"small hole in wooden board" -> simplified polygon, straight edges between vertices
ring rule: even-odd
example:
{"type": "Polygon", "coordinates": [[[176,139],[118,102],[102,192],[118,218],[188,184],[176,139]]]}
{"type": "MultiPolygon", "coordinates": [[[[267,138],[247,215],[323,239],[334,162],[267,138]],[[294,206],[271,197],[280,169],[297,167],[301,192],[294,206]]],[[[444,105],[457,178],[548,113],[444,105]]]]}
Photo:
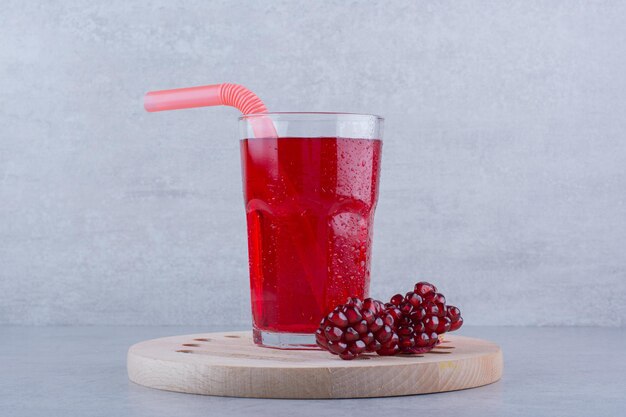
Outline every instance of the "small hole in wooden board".
{"type": "Polygon", "coordinates": [[[175,352],[182,353],[193,353],[193,351],[191,350],[178,350],[175,352]]]}
{"type": "Polygon", "coordinates": [[[197,344],[191,343],[185,343],[187,344],[182,344],[182,346],[191,347],[198,347],[201,345],[197,344]]]}
{"type": "Polygon", "coordinates": [[[238,335],[225,335],[226,338],[240,338],[240,336],[238,335]]]}
{"type": "Polygon", "coordinates": [[[195,341],[204,342],[208,342],[212,339],[204,338],[196,338],[192,340],[194,340],[195,341]]]}

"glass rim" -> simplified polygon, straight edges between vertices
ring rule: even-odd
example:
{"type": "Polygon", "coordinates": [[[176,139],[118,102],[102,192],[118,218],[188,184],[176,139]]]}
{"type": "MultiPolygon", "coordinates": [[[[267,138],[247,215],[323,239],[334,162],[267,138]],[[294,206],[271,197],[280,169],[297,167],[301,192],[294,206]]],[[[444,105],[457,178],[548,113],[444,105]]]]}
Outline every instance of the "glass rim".
{"type": "Polygon", "coordinates": [[[253,113],[242,115],[237,120],[242,121],[253,118],[272,116],[296,116],[300,115],[305,116],[329,116],[365,118],[375,118],[377,121],[382,122],[384,121],[384,117],[375,114],[361,113],[339,112],[267,112],[265,113],[253,113]]]}

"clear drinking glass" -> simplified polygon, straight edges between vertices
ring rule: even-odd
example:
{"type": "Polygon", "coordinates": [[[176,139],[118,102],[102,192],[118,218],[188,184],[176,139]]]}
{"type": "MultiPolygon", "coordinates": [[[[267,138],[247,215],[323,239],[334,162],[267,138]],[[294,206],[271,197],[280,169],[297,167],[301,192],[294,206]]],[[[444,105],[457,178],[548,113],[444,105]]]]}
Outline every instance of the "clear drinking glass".
{"type": "Polygon", "coordinates": [[[249,262],[254,341],[261,346],[284,348],[310,348],[315,346],[314,334],[322,318],[350,296],[367,297],[369,292],[371,249],[374,213],[377,201],[382,145],[382,118],[374,115],[338,113],[266,113],[247,115],[240,118],[243,185],[247,219],[249,262]],[[259,125],[259,118],[271,119],[278,137],[255,137],[253,125],[259,125]]]}

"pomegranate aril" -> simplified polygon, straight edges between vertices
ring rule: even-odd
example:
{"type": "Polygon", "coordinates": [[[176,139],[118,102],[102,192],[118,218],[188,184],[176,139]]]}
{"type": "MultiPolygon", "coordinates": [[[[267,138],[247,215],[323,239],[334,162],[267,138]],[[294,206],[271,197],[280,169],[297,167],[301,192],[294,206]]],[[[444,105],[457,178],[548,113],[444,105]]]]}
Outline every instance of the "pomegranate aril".
{"type": "Polygon", "coordinates": [[[381,348],[377,352],[378,355],[385,356],[391,356],[397,354],[399,350],[398,344],[399,340],[398,336],[394,333],[390,339],[386,342],[381,344],[381,348]]]}
{"type": "Polygon", "coordinates": [[[444,295],[440,293],[436,293],[433,299],[434,302],[439,305],[440,304],[445,305],[446,301],[445,297],[444,295]]]}
{"type": "Polygon", "coordinates": [[[367,345],[361,340],[357,340],[349,347],[349,351],[354,354],[357,355],[364,352],[366,349],[367,345]]]}
{"type": "Polygon", "coordinates": [[[405,315],[410,313],[413,308],[413,306],[408,302],[404,302],[400,304],[399,308],[402,313],[405,314],[405,315]]]}
{"type": "Polygon", "coordinates": [[[428,293],[422,298],[426,301],[434,301],[435,297],[435,293],[428,293]]]}
{"type": "Polygon", "coordinates": [[[386,343],[387,342],[395,336],[397,337],[393,330],[390,326],[385,325],[385,326],[376,333],[375,334],[376,340],[377,340],[382,343],[386,343]]]}
{"type": "Polygon", "coordinates": [[[435,304],[431,302],[429,302],[425,304],[425,308],[426,316],[438,316],[439,314],[439,307],[435,304]]]}
{"type": "Polygon", "coordinates": [[[375,352],[381,349],[382,345],[379,341],[375,340],[374,341],[370,343],[367,347],[367,351],[370,352],[375,352]]]}
{"type": "Polygon", "coordinates": [[[425,309],[420,307],[420,308],[415,309],[410,313],[409,317],[411,321],[415,322],[421,320],[426,316],[426,313],[425,309]]]}
{"type": "Polygon", "coordinates": [[[328,344],[327,339],[324,334],[324,331],[320,328],[318,328],[316,332],[316,341],[319,346],[327,350],[328,350],[328,344]]]}
{"type": "Polygon", "coordinates": [[[362,316],[360,312],[352,306],[349,306],[344,309],[345,318],[346,317],[348,321],[349,322],[347,323],[351,325],[359,322],[362,320],[362,316]]]}
{"type": "Polygon", "coordinates": [[[385,324],[382,318],[379,317],[374,320],[374,321],[369,327],[370,330],[375,333],[376,332],[382,328],[385,324]]]}
{"type": "Polygon", "coordinates": [[[340,311],[333,311],[328,315],[327,319],[334,324],[339,327],[344,327],[348,324],[348,320],[344,313],[340,311]]]}
{"type": "Polygon", "coordinates": [[[449,331],[453,331],[457,330],[461,327],[463,323],[463,319],[462,319],[460,310],[455,306],[449,305],[451,306],[447,306],[446,313],[447,311],[447,316],[451,321],[451,325],[449,331]]]}
{"type": "Polygon", "coordinates": [[[416,341],[416,346],[423,347],[427,346],[430,342],[430,340],[429,336],[425,333],[421,333],[417,336],[416,341]]]}
{"type": "Polygon", "coordinates": [[[400,337],[405,337],[411,335],[413,332],[413,328],[409,327],[401,327],[399,328],[398,328],[397,332],[400,337]]]}
{"type": "Polygon", "coordinates": [[[453,331],[457,330],[462,326],[463,322],[463,321],[462,317],[459,317],[457,321],[453,321],[451,324],[450,329],[449,331],[453,331]]]}
{"type": "Polygon", "coordinates": [[[387,309],[387,313],[395,320],[393,321],[398,321],[401,316],[402,318],[402,314],[400,310],[394,306],[392,304],[392,307],[387,309]]]}
{"type": "Polygon", "coordinates": [[[361,337],[361,339],[365,345],[369,346],[371,343],[375,341],[374,335],[370,332],[368,332],[368,333],[361,337]]]}
{"type": "Polygon", "coordinates": [[[359,298],[353,297],[349,297],[346,303],[346,304],[350,306],[356,307],[359,309],[363,308],[362,307],[362,302],[359,298]]]}
{"type": "Polygon", "coordinates": [[[439,318],[436,316],[428,316],[423,322],[427,330],[433,332],[438,328],[439,322],[439,318]]]}
{"type": "Polygon", "coordinates": [[[348,346],[345,342],[333,342],[329,341],[328,344],[328,349],[331,353],[338,354],[345,352],[348,346]]]}
{"type": "Polygon", "coordinates": [[[426,327],[422,321],[420,321],[418,322],[413,324],[414,332],[417,333],[423,333],[426,331],[426,327]]]}
{"type": "Polygon", "coordinates": [[[344,338],[345,342],[352,342],[358,339],[359,339],[359,334],[354,328],[350,327],[345,331],[344,338]]]}
{"type": "Polygon", "coordinates": [[[362,311],[362,315],[363,319],[368,326],[372,324],[375,320],[376,319],[376,315],[371,311],[366,309],[362,311]]]}
{"type": "Polygon", "coordinates": [[[457,319],[461,317],[461,313],[459,309],[455,306],[451,305],[447,305],[447,315],[451,320],[453,322],[457,320],[457,319]]]}
{"type": "Polygon", "coordinates": [[[364,310],[368,310],[375,314],[379,313],[384,307],[383,303],[377,300],[370,298],[368,298],[363,301],[363,308],[364,310]]]}
{"type": "Polygon", "coordinates": [[[356,356],[355,354],[349,351],[347,351],[339,355],[339,357],[344,360],[351,360],[355,358],[356,356]]]}
{"type": "Polygon", "coordinates": [[[367,322],[364,320],[362,320],[362,321],[352,326],[359,334],[362,334],[367,332],[368,328],[367,322]]]}
{"type": "Polygon", "coordinates": [[[447,317],[439,317],[439,324],[436,330],[437,334],[442,334],[447,332],[450,330],[451,326],[451,320],[447,317]]]}
{"type": "Polygon", "coordinates": [[[422,297],[418,294],[414,292],[408,292],[405,297],[405,301],[409,303],[414,307],[418,307],[422,302],[423,301],[422,297]]]}
{"type": "Polygon", "coordinates": [[[416,344],[415,353],[424,353],[429,351],[436,345],[438,341],[437,334],[435,333],[427,334],[429,333],[424,333],[416,344]]]}
{"type": "Polygon", "coordinates": [[[391,298],[390,302],[395,306],[400,306],[400,305],[404,299],[404,297],[400,294],[396,294],[391,298]]]}
{"type": "Polygon", "coordinates": [[[373,299],[372,298],[368,298],[364,300],[362,304],[363,309],[373,311],[371,312],[375,312],[375,304],[373,299]]]}
{"type": "Polygon", "coordinates": [[[401,350],[404,350],[409,349],[415,345],[415,341],[413,337],[411,336],[409,337],[400,337],[399,346],[401,350]]]}
{"type": "Polygon", "coordinates": [[[343,332],[340,328],[332,326],[327,326],[324,331],[324,333],[327,339],[334,342],[339,341],[342,337],[344,333],[343,332]]]}
{"type": "Polygon", "coordinates": [[[437,289],[434,285],[427,282],[419,282],[415,284],[414,291],[414,292],[423,297],[424,297],[428,294],[432,294],[436,293],[437,289]]]}

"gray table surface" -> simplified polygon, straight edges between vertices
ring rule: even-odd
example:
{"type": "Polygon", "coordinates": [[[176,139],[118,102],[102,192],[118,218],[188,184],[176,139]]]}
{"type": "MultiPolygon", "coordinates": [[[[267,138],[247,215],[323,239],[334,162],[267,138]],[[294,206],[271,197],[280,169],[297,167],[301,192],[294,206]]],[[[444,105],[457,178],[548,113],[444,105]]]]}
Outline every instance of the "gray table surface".
{"type": "Polygon", "coordinates": [[[211,397],[160,391],[138,386],[128,381],[125,367],[126,351],[131,344],[150,338],[227,329],[192,327],[0,327],[0,416],[12,417],[31,416],[267,416],[373,416],[426,415],[442,417],[451,415],[478,416],[626,416],[626,328],[590,328],[466,327],[459,334],[488,339],[499,343],[503,349],[505,360],[505,374],[502,380],[492,385],[468,390],[437,394],[388,398],[336,400],[275,400],[211,397]]]}

